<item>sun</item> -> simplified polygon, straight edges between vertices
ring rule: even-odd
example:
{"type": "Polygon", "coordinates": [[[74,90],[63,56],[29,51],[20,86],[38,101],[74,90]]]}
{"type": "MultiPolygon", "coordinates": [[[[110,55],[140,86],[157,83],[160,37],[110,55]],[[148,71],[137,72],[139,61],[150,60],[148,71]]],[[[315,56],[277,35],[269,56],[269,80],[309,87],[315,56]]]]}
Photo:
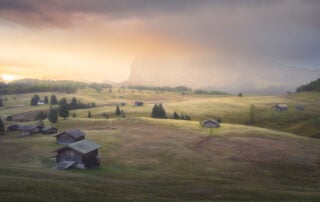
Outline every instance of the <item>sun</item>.
{"type": "Polygon", "coordinates": [[[0,76],[5,82],[9,82],[15,80],[22,78],[21,77],[13,75],[7,74],[1,74],[0,76]]]}

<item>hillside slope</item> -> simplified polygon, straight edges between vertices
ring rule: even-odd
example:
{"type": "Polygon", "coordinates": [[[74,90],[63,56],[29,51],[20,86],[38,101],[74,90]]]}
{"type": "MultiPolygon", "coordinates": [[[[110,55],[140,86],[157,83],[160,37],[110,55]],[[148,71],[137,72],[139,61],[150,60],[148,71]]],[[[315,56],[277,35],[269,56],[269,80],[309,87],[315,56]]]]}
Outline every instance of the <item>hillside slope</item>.
{"type": "Polygon", "coordinates": [[[59,122],[58,126],[61,131],[70,128],[79,128],[86,132],[87,138],[95,141],[101,145],[102,164],[99,169],[83,170],[56,171],[51,169],[54,164],[51,151],[59,146],[55,144],[53,136],[36,135],[24,138],[19,138],[13,133],[0,137],[0,153],[2,160],[0,167],[0,196],[2,200],[19,201],[90,201],[133,201],[211,201],[216,200],[235,201],[320,201],[320,141],[296,136],[291,134],[253,127],[228,124],[222,124],[221,128],[211,130],[200,126],[198,122],[167,120],[160,120],[148,118],[138,118],[98,120],[78,118],[59,122]]]}

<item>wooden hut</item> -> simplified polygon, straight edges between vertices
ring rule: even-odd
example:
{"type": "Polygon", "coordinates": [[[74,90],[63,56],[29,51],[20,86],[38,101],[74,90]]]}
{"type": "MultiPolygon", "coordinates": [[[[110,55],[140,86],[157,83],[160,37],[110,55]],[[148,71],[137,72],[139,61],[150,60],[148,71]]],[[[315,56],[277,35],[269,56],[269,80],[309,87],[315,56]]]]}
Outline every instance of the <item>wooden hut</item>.
{"type": "Polygon", "coordinates": [[[8,126],[7,127],[7,131],[17,131],[18,130],[20,126],[17,124],[13,124],[8,126]]]}
{"type": "Polygon", "coordinates": [[[52,126],[47,126],[41,129],[41,133],[46,134],[56,134],[58,131],[58,129],[52,126]]]}
{"type": "Polygon", "coordinates": [[[287,104],[277,104],[276,106],[275,104],[275,109],[278,111],[283,111],[288,110],[288,108],[287,104]]]}
{"type": "Polygon", "coordinates": [[[21,137],[28,136],[34,134],[39,133],[39,127],[34,125],[23,125],[25,126],[21,126],[17,129],[20,131],[20,135],[21,137]]]}
{"type": "Polygon", "coordinates": [[[201,125],[204,127],[212,128],[216,128],[220,127],[220,123],[219,122],[215,120],[209,119],[210,120],[205,120],[201,122],[201,125]]]}
{"type": "Polygon", "coordinates": [[[100,148],[100,145],[92,141],[88,140],[85,139],[80,141],[69,144],[65,146],[54,151],[55,153],[56,151],[56,162],[58,163],[56,167],[54,168],[61,169],[66,169],[70,167],[80,168],[84,169],[85,168],[96,168],[100,166],[100,157],[98,153],[98,149],[100,148]]]}
{"type": "Polygon", "coordinates": [[[72,129],[63,132],[56,135],[55,134],[56,139],[56,143],[61,144],[67,144],[79,141],[85,139],[85,133],[78,129],[72,129]]]}
{"type": "Polygon", "coordinates": [[[136,106],[143,106],[144,104],[144,103],[140,101],[137,101],[133,104],[136,106]]]}

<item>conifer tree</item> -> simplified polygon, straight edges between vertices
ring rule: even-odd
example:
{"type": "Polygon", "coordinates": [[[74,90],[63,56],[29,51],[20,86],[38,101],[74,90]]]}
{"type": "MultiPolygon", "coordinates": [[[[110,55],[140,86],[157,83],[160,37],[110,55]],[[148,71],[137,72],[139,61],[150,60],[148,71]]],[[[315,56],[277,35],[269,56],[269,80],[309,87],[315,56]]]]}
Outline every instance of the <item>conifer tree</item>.
{"type": "Polygon", "coordinates": [[[49,103],[48,96],[45,96],[44,99],[44,103],[47,104],[49,103]]]}
{"type": "Polygon", "coordinates": [[[167,118],[167,116],[165,110],[160,102],[159,107],[159,118],[167,118]]]}
{"type": "Polygon", "coordinates": [[[37,94],[35,95],[31,98],[31,104],[30,102],[31,106],[37,106],[38,104],[38,100],[39,102],[40,98],[37,94]]]}
{"type": "Polygon", "coordinates": [[[58,110],[54,108],[51,108],[49,111],[48,116],[48,120],[52,123],[56,123],[58,120],[58,110]]]}
{"type": "Polygon", "coordinates": [[[53,105],[57,105],[58,103],[56,96],[53,94],[52,96],[51,94],[50,100],[50,104],[53,105]]]}
{"type": "Polygon", "coordinates": [[[74,97],[73,97],[70,103],[70,109],[77,109],[78,107],[78,103],[76,98],[74,97]]]}
{"type": "Polygon", "coordinates": [[[4,135],[5,133],[5,127],[3,122],[1,118],[0,119],[0,135],[4,135]]]}
{"type": "Polygon", "coordinates": [[[180,117],[177,113],[176,110],[173,114],[173,119],[180,119],[180,117]]]}
{"type": "Polygon", "coordinates": [[[88,112],[88,118],[91,118],[92,116],[90,109],[88,112]]]}
{"type": "Polygon", "coordinates": [[[155,104],[152,110],[151,117],[154,118],[159,118],[159,106],[156,104],[155,104]]]}
{"type": "Polygon", "coordinates": [[[68,107],[67,105],[63,105],[59,107],[59,115],[65,119],[69,116],[69,112],[68,107]]]}
{"type": "Polygon", "coordinates": [[[117,115],[121,115],[121,112],[119,106],[117,105],[115,114],[117,115]]]}

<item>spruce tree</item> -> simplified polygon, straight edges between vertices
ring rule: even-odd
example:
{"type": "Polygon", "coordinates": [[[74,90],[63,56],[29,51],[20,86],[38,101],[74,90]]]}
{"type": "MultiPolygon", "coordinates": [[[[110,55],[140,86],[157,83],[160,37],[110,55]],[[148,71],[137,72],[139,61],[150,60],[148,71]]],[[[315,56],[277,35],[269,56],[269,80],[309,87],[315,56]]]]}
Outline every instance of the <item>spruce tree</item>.
{"type": "Polygon", "coordinates": [[[0,135],[4,135],[5,133],[5,127],[3,122],[1,118],[0,119],[0,135]]]}
{"type": "Polygon", "coordinates": [[[56,123],[58,120],[58,110],[54,108],[51,108],[49,111],[48,116],[48,120],[52,123],[56,123]]]}
{"type": "Polygon", "coordinates": [[[173,119],[180,119],[180,117],[177,113],[176,110],[173,114],[173,119]]]}
{"type": "Polygon", "coordinates": [[[68,106],[68,103],[66,98],[64,96],[59,102],[60,107],[63,106],[63,105],[68,106]]]}
{"type": "Polygon", "coordinates": [[[53,94],[52,96],[51,94],[50,100],[50,104],[53,105],[57,105],[58,103],[56,96],[53,94]]]}
{"type": "Polygon", "coordinates": [[[74,97],[73,97],[70,103],[70,109],[77,109],[78,107],[78,102],[76,98],[74,97]]]}
{"type": "Polygon", "coordinates": [[[47,104],[49,103],[48,96],[45,96],[44,99],[44,103],[47,104]]]}
{"type": "Polygon", "coordinates": [[[89,109],[88,114],[88,118],[91,118],[92,117],[91,112],[89,109]]]}
{"type": "Polygon", "coordinates": [[[152,110],[151,117],[154,118],[159,118],[159,106],[156,104],[155,104],[152,110]]]}
{"type": "Polygon", "coordinates": [[[165,110],[160,102],[159,107],[159,118],[167,118],[167,116],[165,110]]]}
{"type": "Polygon", "coordinates": [[[39,102],[40,98],[37,94],[35,95],[31,98],[31,103],[30,101],[31,106],[37,106],[38,104],[38,100],[39,102]]]}
{"type": "Polygon", "coordinates": [[[117,105],[115,114],[117,115],[121,115],[121,112],[119,106],[117,105]]]}
{"type": "Polygon", "coordinates": [[[59,107],[59,115],[65,119],[69,116],[69,110],[67,105],[63,105],[59,107]]]}

